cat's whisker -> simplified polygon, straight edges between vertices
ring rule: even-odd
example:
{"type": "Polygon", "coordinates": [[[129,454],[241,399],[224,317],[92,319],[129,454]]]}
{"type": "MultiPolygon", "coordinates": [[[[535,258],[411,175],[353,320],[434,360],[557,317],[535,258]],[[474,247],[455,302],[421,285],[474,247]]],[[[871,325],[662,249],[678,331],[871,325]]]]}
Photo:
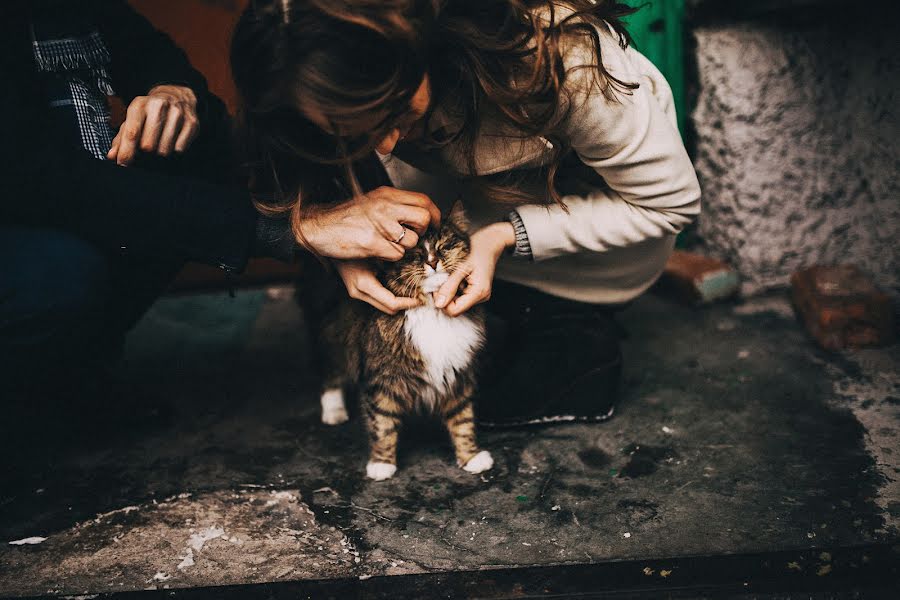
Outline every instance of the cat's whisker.
{"type": "MultiPolygon", "coordinates": [[[[336,424],[346,419],[346,411],[340,414],[338,401],[347,385],[363,391],[362,403],[371,442],[367,475],[376,481],[390,478],[396,471],[396,456],[400,423],[404,415],[419,411],[429,412],[440,416],[450,434],[458,465],[468,472],[476,473],[492,468],[493,462],[489,453],[480,450],[475,439],[474,416],[471,400],[476,385],[474,365],[482,348],[485,333],[482,309],[476,307],[460,317],[451,317],[429,303],[394,315],[387,315],[373,309],[369,311],[352,310],[349,302],[337,310],[331,322],[325,324],[320,339],[326,342],[325,381],[329,382],[322,395],[323,421],[336,424]]],[[[455,228],[448,228],[438,233],[439,239],[425,238],[422,248],[385,267],[383,283],[398,296],[418,297],[464,264],[469,250],[464,234],[455,228]],[[426,266],[422,256],[423,249],[439,260],[440,268],[426,266]]]]}

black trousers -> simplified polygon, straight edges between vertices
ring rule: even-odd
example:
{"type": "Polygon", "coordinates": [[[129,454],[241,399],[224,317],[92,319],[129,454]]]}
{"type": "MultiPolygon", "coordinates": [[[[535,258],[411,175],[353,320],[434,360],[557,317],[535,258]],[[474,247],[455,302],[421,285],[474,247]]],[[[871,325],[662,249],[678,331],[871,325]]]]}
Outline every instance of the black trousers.
{"type": "MultiPolygon", "coordinates": [[[[0,252],[3,262],[0,272],[0,397],[10,392],[38,398],[59,393],[72,397],[79,395],[79,384],[96,378],[115,364],[122,351],[126,334],[165,290],[186,261],[173,253],[162,256],[136,255],[127,251],[102,248],[72,233],[55,229],[0,223],[0,252]]],[[[173,159],[143,157],[132,167],[155,170],[178,176],[201,178],[210,181],[225,181],[230,158],[213,144],[213,138],[200,137],[190,152],[173,159]]]]}
{"type": "Polygon", "coordinates": [[[72,234],[56,230],[0,225],[0,253],[6,262],[4,275],[0,280],[0,370],[3,374],[0,386],[37,391],[57,385],[71,388],[80,378],[94,376],[95,369],[115,361],[121,352],[126,334],[167,286],[183,263],[177,260],[157,260],[107,252],[72,234]]]}
{"type": "Polygon", "coordinates": [[[486,305],[488,337],[481,372],[477,411],[480,418],[489,421],[537,419],[551,415],[569,415],[599,417],[608,413],[616,399],[621,377],[622,361],[620,345],[624,333],[614,316],[624,305],[600,305],[577,302],[549,295],[521,285],[495,280],[491,298],[486,305]]]}

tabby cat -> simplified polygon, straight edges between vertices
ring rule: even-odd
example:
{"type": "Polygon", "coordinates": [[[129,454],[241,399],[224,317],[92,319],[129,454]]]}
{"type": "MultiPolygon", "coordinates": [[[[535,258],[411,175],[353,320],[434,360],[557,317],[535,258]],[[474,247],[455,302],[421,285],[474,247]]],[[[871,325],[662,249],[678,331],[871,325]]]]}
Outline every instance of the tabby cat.
{"type": "Polygon", "coordinates": [[[483,311],[477,307],[458,317],[452,318],[433,306],[432,294],[468,256],[469,246],[465,216],[458,202],[438,231],[430,229],[399,262],[385,264],[381,279],[387,288],[398,296],[418,297],[423,305],[396,315],[387,315],[364,303],[346,299],[325,324],[319,338],[324,358],[324,377],[321,397],[322,421],[332,426],[349,420],[343,396],[352,385],[358,391],[370,441],[370,456],[366,469],[367,477],[376,480],[388,479],[395,474],[399,430],[404,416],[422,412],[434,414],[442,419],[449,432],[459,466],[470,473],[480,473],[493,467],[492,455],[477,446],[472,398],[476,387],[474,368],[484,341],[485,323],[483,311]]]}

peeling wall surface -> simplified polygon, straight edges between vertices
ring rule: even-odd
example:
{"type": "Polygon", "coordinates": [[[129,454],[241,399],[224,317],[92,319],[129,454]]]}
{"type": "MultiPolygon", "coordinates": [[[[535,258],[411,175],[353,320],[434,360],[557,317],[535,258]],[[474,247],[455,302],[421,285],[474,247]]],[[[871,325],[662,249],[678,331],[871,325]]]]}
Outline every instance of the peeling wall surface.
{"type": "Polygon", "coordinates": [[[889,292],[900,292],[900,206],[898,105],[900,101],[900,62],[892,20],[871,13],[866,22],[780,25],[764,22],[704,26],[694,29],[700,90],[693,118],[697,134],[696,165],[704,191],[704,209],[698,229],[710,252],[728,260],[742,272],[745,294],[785,285],[794,269],[815,263],[857,263],[889,292]]]}

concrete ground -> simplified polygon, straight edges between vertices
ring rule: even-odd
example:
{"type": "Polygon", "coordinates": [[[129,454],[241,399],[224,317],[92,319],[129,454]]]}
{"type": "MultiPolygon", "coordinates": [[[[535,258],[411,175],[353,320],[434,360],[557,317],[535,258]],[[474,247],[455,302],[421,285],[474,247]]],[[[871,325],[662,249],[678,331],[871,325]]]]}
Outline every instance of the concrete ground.
{"type": "Polygon", "coordinates": [[[425,423],[404,431],[398,475],[378,484],[363,477],[367,443],[359,419],[334,429],[320,424],[315,392],[306,373],[300,315],[287,288],[239,292],[234,300],[222,294],[163,298],[131,336],[126,371],[139,405],[163,397],[175,410],[166,423],[135,409],[136,423],[95,425],[103,417],[90,409],[66,411],[67,429],[91,432],[70,442],[49,430],[18,444],[0,465],[0,596],[92,593],[329,578],[355,578],[504,567],[647,560],[642,577],[679,579],[667,558],[785,551],[782,568],[829,577],[832,553],[801,550],[898,542],[900,534],[900,347],[828,355],[814,347],[794,319],[786,299],[776,296],[693,311],[647,295],[624,312],[621,319],[627,331],[625,395],[615,419],[601,425],[561,425],[532,430],[483,431],[480,440],[494,454],[496,468],[480,477],[456,469],[441,429],[425,423]]]}

